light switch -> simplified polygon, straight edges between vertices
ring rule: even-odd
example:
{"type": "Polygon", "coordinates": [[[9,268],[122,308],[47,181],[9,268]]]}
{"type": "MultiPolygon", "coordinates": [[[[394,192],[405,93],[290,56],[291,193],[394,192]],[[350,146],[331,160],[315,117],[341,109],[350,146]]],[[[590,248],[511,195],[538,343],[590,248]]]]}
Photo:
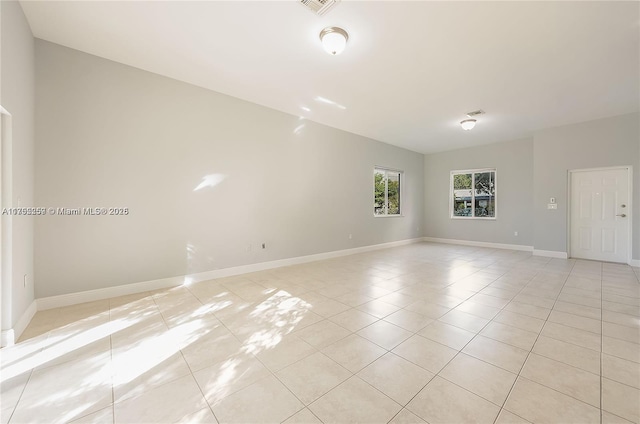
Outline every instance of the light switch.
{"type": "Polygon", "coordinates": [[[551,197],[549,203],[552,204],[556,204],[556,199],[555,197],[551,197]]]}

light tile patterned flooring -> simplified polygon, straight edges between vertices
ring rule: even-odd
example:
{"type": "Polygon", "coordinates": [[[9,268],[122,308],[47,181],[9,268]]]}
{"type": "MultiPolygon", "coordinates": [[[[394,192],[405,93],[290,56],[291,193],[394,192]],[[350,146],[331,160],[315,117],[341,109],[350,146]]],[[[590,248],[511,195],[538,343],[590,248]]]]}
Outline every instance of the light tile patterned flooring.
{"type": "Polygon", "coordinates": [[[264,422],[315,423],[325,422],[394,423],[617,423],[640,422],[640,311],[639,268],[606,263],[533,257],[530,253],[423,243],[79,305],[38,312],[17,345],[2,350],[1,423],[73,422],[78,423],[264,422]]]}

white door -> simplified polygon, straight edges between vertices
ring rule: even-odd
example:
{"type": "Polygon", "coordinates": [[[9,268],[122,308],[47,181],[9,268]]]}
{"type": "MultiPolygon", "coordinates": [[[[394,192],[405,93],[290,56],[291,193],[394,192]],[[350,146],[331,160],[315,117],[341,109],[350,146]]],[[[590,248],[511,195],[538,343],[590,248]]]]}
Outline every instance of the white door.
{"type": "Polygon", "coordinates": [[[605,261],[627,263],[629,259],[630,223],[631,218],[629,186],[629,168],[617,168],[615,169],[575,171],[571,172],[570,252],[571,257],[605,261]]]}

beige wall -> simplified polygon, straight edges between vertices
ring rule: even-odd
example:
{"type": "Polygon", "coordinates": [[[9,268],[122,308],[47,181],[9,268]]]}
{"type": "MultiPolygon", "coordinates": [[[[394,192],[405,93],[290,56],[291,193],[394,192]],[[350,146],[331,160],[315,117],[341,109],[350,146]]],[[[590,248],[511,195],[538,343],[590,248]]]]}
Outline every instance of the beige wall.
{"type": "MultiPolygon", "coordinates": [[[[11,191],[11,198],[4,207],[29,206],[33,204],[34,178],[34,114],[35,104],[34,81],[34,40],[20,5],[17,1],[1,1],[1,80],[0,103],[12,116],[12,143],[11,162],[2,164],[10,166],[11,179],[3,180],[3,190],[11,191]],[[6,185],[10,181],[11,187],[6,185]]],[[[3,264],[3,269],[11,271],[3,283],[8,285],[6,292],[10,293],[10,301],[3,300],[2,325],[3,329],[12,328],[34,300],[33,258],[34,240],[34,220],[29,217],[18,217],[9,218],[2,216],[3,237],[12,236],[11,261],[3,264]],[[27,285],[23,284],[23,275],[27,275],[27,285]]]]}
{"type": "Polygon", "coordinates": [[[44,297],[248,264],[413,238],[421,235],[424,183],[422,155],[233,98],[40,40],[36,41],[37,95],[36,201],[39,205],[57,207],[128,207],[131,213],[125,217],[49,216],[36,220],[36,296],[44,297]],[[404,218],[373,218],[373,169],[375,164],[404,170],[404,218]],[[226,177],[218,185],[194,191],[206,175],[222,174],[226,177]],[[265,251],[258,247],[263,241],[268,245],[265,251]]]}

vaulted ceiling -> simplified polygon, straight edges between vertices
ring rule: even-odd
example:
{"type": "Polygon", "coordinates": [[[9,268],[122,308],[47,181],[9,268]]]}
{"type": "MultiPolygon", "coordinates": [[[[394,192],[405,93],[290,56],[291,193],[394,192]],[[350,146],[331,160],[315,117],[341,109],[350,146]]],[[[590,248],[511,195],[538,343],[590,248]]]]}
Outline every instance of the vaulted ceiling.
{"type": "Polygon", "coordinates": [[[411,150],[426,153],[527,137],[535,130],[638,111],[640,107],[640,2],[517,2],[343,1],[321,18],[296,1],[21,1],[35,37],[196,85],[411,150]],[[317,34],[326,26],[341,26],[350,34],[347,48],[341,55],[331,56],[323,51],[317,34]],[[478,109],[486,111],[473,131],[463,131],[459,124],[467,112],[478,109]]]}

